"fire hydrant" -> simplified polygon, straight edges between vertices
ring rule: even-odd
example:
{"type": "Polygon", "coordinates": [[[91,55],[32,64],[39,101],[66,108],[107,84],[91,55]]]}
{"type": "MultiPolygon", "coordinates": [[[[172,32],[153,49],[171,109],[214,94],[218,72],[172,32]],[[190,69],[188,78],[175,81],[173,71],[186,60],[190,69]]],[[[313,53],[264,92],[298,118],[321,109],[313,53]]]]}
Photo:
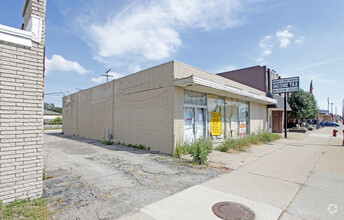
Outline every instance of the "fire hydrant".
{"type": "Polygon", "coordinates": [[[333,137],[336,137],[337,135],[338,130],[334,129],[333,130],[333,137]]]}
{"type": "Polygon", "coordinates": [[[342,146],[344,146],[344,129],[343,132],[343,141],[342,146]]]}

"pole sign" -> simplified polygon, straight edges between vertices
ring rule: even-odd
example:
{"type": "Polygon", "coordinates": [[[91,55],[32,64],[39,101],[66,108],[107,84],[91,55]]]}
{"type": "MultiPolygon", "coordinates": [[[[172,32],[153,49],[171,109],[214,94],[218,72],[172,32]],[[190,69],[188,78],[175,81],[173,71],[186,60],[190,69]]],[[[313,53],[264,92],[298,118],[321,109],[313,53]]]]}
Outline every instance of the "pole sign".
{"type": "Polygon", "coordinates": [[[289,77],[291,78],[287,78],[272,80],[272,92],[273,94],[284,93],[295,92],[299,92],[299,77],[289,77]]]}

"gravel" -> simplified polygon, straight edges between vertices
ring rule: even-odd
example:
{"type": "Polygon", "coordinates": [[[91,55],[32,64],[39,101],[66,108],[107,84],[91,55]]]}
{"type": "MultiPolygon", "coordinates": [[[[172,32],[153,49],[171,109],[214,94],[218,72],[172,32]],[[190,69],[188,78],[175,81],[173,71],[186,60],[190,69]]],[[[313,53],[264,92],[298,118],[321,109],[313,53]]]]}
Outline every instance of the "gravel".
{"type": "Polygon", "coordinates": [[[46,165],[46,178],[44,182],[44,195],[48,199],[53,219],[115,219],[126,214],[132,214],[140,210],[144,206],[167,197],[194,185],[202,183],[227,171],[209,167],[194,165],[183,159],[175,159],[170,156],[149,151],[136,149],[121,145],[101,145],[100,141],[50,132],[44,135],[44,161],[46,165]]]}

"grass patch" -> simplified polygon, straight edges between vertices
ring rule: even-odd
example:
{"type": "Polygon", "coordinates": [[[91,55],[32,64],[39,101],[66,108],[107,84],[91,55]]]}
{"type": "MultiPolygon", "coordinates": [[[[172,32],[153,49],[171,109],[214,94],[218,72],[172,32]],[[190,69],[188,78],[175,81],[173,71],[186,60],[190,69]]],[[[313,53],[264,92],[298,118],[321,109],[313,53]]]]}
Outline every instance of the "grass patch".
{"type": "Polygon", "coordinates": [[[49,219],[49,210],[48,210],[46,201],[42,198],[37,198],[39,199],[32,199],[34,200],[27,199],[21,200],[17,200],[5,205],[0,201],[0,219],[8,220],[13,219],[49,219]]]}
{"type": "Polygon", "coordinates": [[[254,135],[252,135],[237,139],[229,139],[227,140],[222,144],[215,149],[223,152],[227,152],[232,149],[243,152],[249,147],[253,144],[258,144],[271,142],[279,139],[282,137],[278,134],[271,133],[265,132],[254,135]]]}

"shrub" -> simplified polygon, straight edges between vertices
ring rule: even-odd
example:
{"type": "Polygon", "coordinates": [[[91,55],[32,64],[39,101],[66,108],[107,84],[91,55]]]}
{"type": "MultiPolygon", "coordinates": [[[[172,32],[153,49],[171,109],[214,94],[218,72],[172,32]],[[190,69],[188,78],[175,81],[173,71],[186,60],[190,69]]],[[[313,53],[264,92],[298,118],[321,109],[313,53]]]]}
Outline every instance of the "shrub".
{"type": "Polygon", "coordinates": [[[176,158],[181,158],[181,156],[186,155],[190,153],[190,148],[189,144],[185,143],[182,145],[178,143],[176,146],[175,152],[174,152],[173,156],[176,158]]]}
{"type": "Polygon", "coordinates": [[[101,144],[107,145],[111,145],[112,144],[111,140],[108,140],[104,138],[103,139],[101,142],[101,144]]]}
{"type": "Polygon", "coordinates": [[[190,153],[193,159],[193,163],[194,162],[201,164],[205,164],[207,162],[207,158],[210,153],[212,152],[213,146],[212,142],[210,140],[204,139],[199,139],[190,145],[190,153]]]}
{"type": "Polygon", "coordinates": [[[62,123],[62,118],[60,117],[59,117],[55,118],[55,119],[50,121],[49,124],[50,125],[61,125],[62,123]]]}

